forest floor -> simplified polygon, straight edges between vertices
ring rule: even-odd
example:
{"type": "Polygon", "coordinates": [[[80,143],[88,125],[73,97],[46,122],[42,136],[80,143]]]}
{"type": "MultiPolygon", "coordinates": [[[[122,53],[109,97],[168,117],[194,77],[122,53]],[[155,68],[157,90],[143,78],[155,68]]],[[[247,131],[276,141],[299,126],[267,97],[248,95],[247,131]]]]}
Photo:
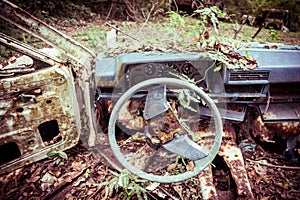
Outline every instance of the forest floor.
{"type": "MultiPolygon", "coordinates": [[[[32,164],[0,177],[0,199],[119,199],[125,190],[119,185],[119,189],[113,189],[114,185],[98,185],[117,177],[113,173],[117,171],[109,165],[106,159],[116,161],[109,148],[106,134],[99,134],[97,146],[89,149],[85,144],[86,135],[82,135],[82,140],[73,148],[66,151],[68,158],[60,165],[51,157],[32,164]]],[[[170,24],[169,18],[145,20],[145,23],[137,23],[129,21],[108,21],[94,15],[93,19],[77,21],[56,21],[52,24],[58,29],[85,45],[97,53],[103,53],[108,55],[125,52],[149,50],[172,51],[193,51],[195,47],[190,48],[188,44],[197,41],[199,28],[195,23],[196,19],[188,19],[184,27],[177,24],[170,24]],[[107,31],[117,30],[116,47],[107,47],[106,41],[107,31]]],[[[276,151],[276,146],[265,150],[264,145],[255,144],[256,148],[251,151],[244,151],[245,165],[255,199],[269,200],[274,199],[299,199],[300,193],[299,161],[289,161],[284,158],[283,153],[276,151]]],[[[158,184],[149,181],[139,183],[145,189],[148,199],[202,199],[199,177],[195,177],[189,180],[178,183],[158,184]]],[[[216,167],[213,171],[215,185],[218,191],[219,199],[237,199],[237,189],[227,166],[221,156],[217,156],[213,163],[216,167]]],[[[253,41],[258,42],[265,42],[281,43],[293,45],[300,45],[300,32],[284,32],[277,30],[264,29],[253,41]]],[[[236,43],[248,42],[257,29],[249,26],[245,25],[238,35],[236,43]]],[[[219,26],[220,35],[227,39],[232,37],[237,25],[223,22],[219,26]]],[[[283,141],[281,148],[285,149],[283,141]]],[[[131,199],[137,199],[136,195],[131,199]]]]}

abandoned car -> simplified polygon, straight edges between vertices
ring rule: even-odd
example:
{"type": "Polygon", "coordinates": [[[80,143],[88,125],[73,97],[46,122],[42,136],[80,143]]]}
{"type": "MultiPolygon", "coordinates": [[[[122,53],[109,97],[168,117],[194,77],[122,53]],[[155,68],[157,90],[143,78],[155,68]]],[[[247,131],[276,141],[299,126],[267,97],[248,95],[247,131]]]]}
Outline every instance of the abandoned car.
{"type": "MultiPolygon", "coordinates": [[[[1,19],[42,40],[60,52],[50,53],[54,50],[39,50],[0,32],[0,44],[23,54],[0,66],[0,115],[1,119],[0,144],[0,175],[46,157],[51,150],[62,151],[74,147],[78,142],[81,134],[89,134],[88,145],[95,146],[97,134],[108,133],[111,147],[116,157],[122,165],[133,173],[145,179],[162,182],[176,182],[195,176],[207,167],[218,153],[223,138],[234,140],[235,136],[226,134],[226,122],[241,124],[253,123],[247,114],[249,107],[255,107],[257,115],[251,116],[263,127],[270,126],[295,135],[299,134],[300,108],[300,47],[275,44],[248,44],[235,52],[241,56],[253,58],[257,63],[251,68],[231,68],[224,65],[221,70],[215,70],[217,62],[201,52],[184,52],[166,53],[156,52],[128,53],[111,57],[95,54],[72,39],[7,1],[0,1],[1,19]],[[154,164],[164,167],[165,161],[174,162],[174,154],[195,162],[194,171],[187,171],[182,174],[165,176],[157,173],[150,166],[154,164]],[[150,147],[147,151],[153,158],[143,158],[127,146],[118,142],[121,136],[131,143],[135,142],[143,148],[150,147]],[[142,163],[132,162],[140,159],[142,163]]],[[[251,134],[269,140],[268,135],[263,135],[263,128],[257,132],[253,129],[251,134]]]]}

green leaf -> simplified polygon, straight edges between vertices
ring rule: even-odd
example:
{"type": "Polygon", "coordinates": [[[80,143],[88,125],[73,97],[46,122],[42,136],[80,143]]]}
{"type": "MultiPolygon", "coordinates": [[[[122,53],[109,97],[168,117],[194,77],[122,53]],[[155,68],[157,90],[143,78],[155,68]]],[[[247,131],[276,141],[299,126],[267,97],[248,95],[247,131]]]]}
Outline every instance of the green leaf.
{"type": "Polygon", "coordinates": [[[215,66],[214,72],[217,72],[221,70],[222,68],[222,64],[219,64],[216,68],[215,66]]]}
{"type": "Polygon", "coordinates": [[[251,56],[250,58],[249,53],[247,49],[245,52],[245,55],[247,59],[251,59],[251,56]]]}
{"type": "Polygon", "coordinates": [[[121,181],[122,187],[128,187],[129,179],[129,177],[125,175],[122,179],[121,177],[121,181]]]}
{"type": "Polygon", "coordinates": [[[58,152],[54,150],[49,150],[51,151],[47,152],[47,156],[50,157],[54,156],[58,154],[58,152]]]}
{"type": "Polygon", "coordinates": [[[118,173],[111,170],[109,170],[111,174],[112,173],[114,176],[119,177],[121,175],[119,174],[118,173]]]}
{"type": "Polygon", "coordinates": [[[187,165],[185,161],[184,157],[180,157],[180,159],[183,165],[186,166],[187,165]]]}
{"type": "Polygon", "coordinates": [[[111,185],[117,190],[119,187],[119,179],[118,178],[114,178],[113,180],[112,178],[110,185],[111,185]]]}
{"type": "Polygon", "coordinates": [[[58,164],[62,161],[61,160],[60,158],[56,158],[55,160],[55,164],[58,165],[60,165],[58,164]]]}
{"type": "Polygon", "coordinates": [[[88,168],[85,173],[85,178],[88,178],[90,173],[90,169],[88,168]]]}
{"type": "Polygon", "coordinates": [[[142,179],[138,179],[134,181],[137,183],[146,183],[148,181],[146,180],[142,179]]]}
{"type": "Polygon", "coordinates": [[[68,157],[66,153],[61,151],[59,152],[58,153],[58,154],[61,158],[66,159],[68,159],[68,157]]]}
{"type": "Polygon", "coordinates": [[[96,186],[100,187],[105,186],[110,184],[110,181],[104,181],[106,182],[102,182],[96,185],[96,186]]]}

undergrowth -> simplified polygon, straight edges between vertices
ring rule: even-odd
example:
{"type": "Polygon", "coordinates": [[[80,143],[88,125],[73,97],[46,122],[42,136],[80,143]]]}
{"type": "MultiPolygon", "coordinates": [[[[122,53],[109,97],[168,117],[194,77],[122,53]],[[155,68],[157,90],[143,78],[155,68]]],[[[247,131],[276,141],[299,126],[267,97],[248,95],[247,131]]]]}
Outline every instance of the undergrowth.
{"type": "Polygon", "coordinates": [[[107,186],[110,190],[114,190],[118,193],[119,191],[118,199],[122,199],[128,200],[132,199],[132,197],[136,196],[139,200],[144,199],[148,199],[147,196],[147,192],[143,184],[147,182],[148,181],[144,180],[138,178],[126,170],[123,170],[118,173],[115,172],[110,170],[110,171],[114,176],[115,177],[107,181],[101,182],[103,183],[98,184],[98,188],[99,187],[107,186]]]}

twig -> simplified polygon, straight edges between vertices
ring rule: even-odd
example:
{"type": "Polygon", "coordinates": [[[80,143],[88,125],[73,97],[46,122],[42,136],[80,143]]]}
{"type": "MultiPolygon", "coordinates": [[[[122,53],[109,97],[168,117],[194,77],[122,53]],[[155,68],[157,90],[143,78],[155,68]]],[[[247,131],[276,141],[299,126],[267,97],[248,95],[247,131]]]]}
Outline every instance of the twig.
{"type": "Polygon", "coordinates": [[[246,160],[253,163],[257,163],[257,164],[269,167],[278,168],[285,169],[300,170],[300,167],[286,166],[279,165],[275,165],[267,163],[262,163],[261,161],[257,161],[246,158],[246,160]]]}
{"type": "Polygon", "coordinates": [[[176,8],[176,12],[180,11],[179,10],[178,6],[175,0],[173,0],[173,4],[174,3],[176,8]]]}
{"type": "Polygon", "coordinates": [[[120,32],[125,35],[136,41],[141,42],[141,41],[128,34],[116,27],[107,22],[106,25],[107,25],[112,28],[118,31],[119,32],[120,32]]]}
{"type": "Polygon", "coordinates": [[[242,29],[243,26],[247,21],[249,17],[249,15],[247,15],[247,18],[242,20],[241,24],[240,25],[239,29],[233,31],[235,32],[233,38],[234,39],[236,39],[238,34],[242,29]]]}
{"type": "Polygon", "coordinates": [[[139,34],[144,27],[146,25],[150,18],[151,14],[152,13],[154,9],[156,4],[158,4],[158,3],[157,1],[154,5],[152,2],[152,6],[145,21],[142,26],[139,30],[137,34],[138,36],[139,34]]]}
{"type": "Polygon", "coordinates": [[[111,5],[109,11],[107,15],[106,20],[108,20],[110,16],[113,6],[113,2],[112,0],[111,5]]]}
{"type": "Polygon", "coordinates": [[[197,84],[205,80],[207,76],[208,71],[214,67],[217,61],[215,60],[213,64],[205,70],[204,77],[196,82],[195,84],[197,84]]]}
{"type": "Polygon", "coordinates": [[[168,195],[170,198],[174,200],[178,200],[179,199],[175,197],[163,188],[159,186],[158,188],[168,195]]]}
{"type": "Polygon", "coordinates": [[[152,199],[157,200],[159,200],[154,196],[150,193],[151,192],[146,191],[146,192],[152,199]]]}
{"type": "MultiPolygon", "coordinates": [[[[89,195],[88,200],[96,199],[94,197],[101,191],[102,187],[98,187],[96,191],[90,196],[89,195]]],[[[105,192],[104,197],[101,198],[101,200],[105,200],[108,199],[109,194],[108,190],[110,189],[107,187],[105,187],[105,192]]]]}
{"type": "Polygon", "coordinates": [[[128,15],[129,16],[135,21],[139,23],[141,23],[143,20],[139,18],[138,13],[135,8],[136,8],[135,2],[133,0],[131,4],[129,0],[123,0],[127,8],[127,11],[126,12],[128,15]]]}

